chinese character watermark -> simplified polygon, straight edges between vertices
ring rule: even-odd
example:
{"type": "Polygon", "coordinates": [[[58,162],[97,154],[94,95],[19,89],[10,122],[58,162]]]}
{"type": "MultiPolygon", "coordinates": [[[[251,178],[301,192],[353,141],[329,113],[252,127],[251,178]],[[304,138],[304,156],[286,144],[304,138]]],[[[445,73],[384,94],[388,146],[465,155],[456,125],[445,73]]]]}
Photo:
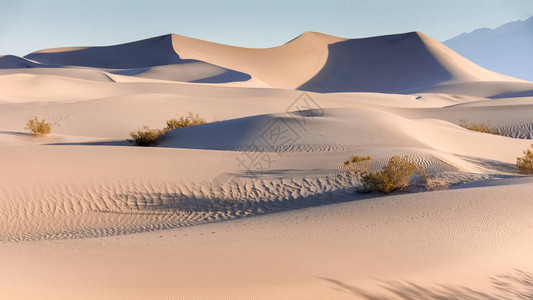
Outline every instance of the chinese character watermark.
{"type": "MultiPolygon", "coordinates": [[[[312,97],[308,93],[303,92],[287,107],[286,112],[289,118],[281,117],[275,118],[261,133],[257,142],[251,145],[251,147],[245,151],[240,152],[236,159],[238,167],[244,171],[249,176],[256,176],[261,175],[270,170],[276,161],[273,159],[272,150],[277,149],[279,156],[282,156],[283,150],[295,144],[301,138],[303,133],[307,132],[309,125],[307,121],[310,118],[324,116],[324,111],[312,97]],[[259,144],[267,147],[259,147],[259,144]]],[[[234,175],[227,173],[216,176],[213,182],[219,185],[235,182],[234,175]]]]}

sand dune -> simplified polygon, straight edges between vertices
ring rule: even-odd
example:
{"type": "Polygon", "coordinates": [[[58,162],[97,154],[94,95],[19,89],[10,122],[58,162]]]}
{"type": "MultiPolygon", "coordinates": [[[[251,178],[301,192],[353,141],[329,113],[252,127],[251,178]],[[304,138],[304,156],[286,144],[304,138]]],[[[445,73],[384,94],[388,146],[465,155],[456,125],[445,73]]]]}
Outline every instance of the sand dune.
{"type": "MultiPolygon", "coordinates": [[[[371,151],[382,148],[404,147],[436,149],[459,155],[470,155],[482,158],[513,163],[517,153],[529,146],[530,142],[503,137],[474,133],[446,122],[427,121],[412,121],[386,112],[364,109],[344,109],[325,110],[319,117],[310,112],[295,113],[282,115],[267,115],[221,122],[178,130],[169,134],[160,146],[165,147],[222,150],[231,150],[273,152],[299,151],[304,152],[318,152],[335,150],[371,151]],[[482,150],[500,143],[506,143],[505,149],[482,150]],[[288,132],[280,138],[277,136],[277,129],[288,132]],[[392,126],[395,130],[391,131],[392,126]]],[[[493,110],[478,114],[494,120],[494,114],[515,115],[518,110],[525,114],[524,108],[516,106],[514,110],[497,111],[493,110]]],[[[524,121],[515,119],[513,124],[527,124],[527,116],[524,121]]],[[[459,111],[448,112],[457,117],[459,111]]],[[[477,121],[481,117],[475,116],[471,121],[477,121]]],[[[472,116],[476,114],[464,112],[464,115],[472,116]]],[[[528,125],[523,130],[527,132],[528,125]]]]}
{"type": "Polygon", "coordinates": [[[223,68],[203,62],[189,62],[176,65],[169,65],[144,68],[129,69],[121,71],[114,71],[113,74],[133,76],[145,78],[187,82],[208,83],[221,83],[241,81],[246,81],[251,79],[250,75],[235,71],[223,68]]]}
{"type": "Polygon", "coordinates": [[[356,92],[387,92],[400,93],[422,88],[454,82],[489,81],[503,80],[509,81],[514,79],[484,69],[472,63],[431,38],[421,33],[415,32],[414,33],[350,40],[329,45],[329,54],[328,59],[321,71],[299,88],[303,90],[326,92],[351,91],[356,92]]]}
{"type": "Polygon", "coordinates": [[[486,70],[470,62],[443,45],[427,36],[419,32],[371,38],[348,40],[311,32],[307,32],[286,44],[279,47],[264,49],[246,49],[215,44],[174,35],[174,49],[184,57],[205,61],[236,70],[241,70],[275,87],[288,88],[298,88],[302,90],[322,92],[403,92],[453,82],[490,81],[521,81],[516,79],[486,70]],[[305,48],[305,55],[301,54],[305,48]]]}
{"type": "Polygon", "coordinates": [[[485,292],[492,291],[487,277],[514,269],[531,270],[531,180],[515,167],[516,158],[532,143],[533,84],[491,72],[473,64],[426,35],[418,32],[361,39],[346,39],[308,31],[284,45],[262,50],[223,45],[176,35],[167,35],[116,46],[45,49],[21,58],[7,56],[0,58],[0,297],[37,299],[102,298],[171,298],[288,299],[366,298],[356,290],[381,291],[379,280],[402,279],[424,284],[439,283],[462,284],[485,292]],[[393,155],[405,155],[451,187],[445,191],[425,192],[417,176],[410,190],[391,195],[354,193],[362,177],[346,170],[342,163],[352,155],[371,156],[368,171],[379,171],[393,155]],[[135,147],[128,141],[129,133],[145,126],[162,129],[166,120],[195,112],[211,123],[166,132],[154,147],[135,147]],[[48,120],[53,133],[45,137],[33,137],[25,128],[26,122],[35,116],[48,120]],[[489,125],[505,132],[507,137],[470,131],[459,126],[460,119],[489,125]]]}
{"type": "Polygon", "coordinates": [[[80,79],[87,80],[108,82],[113,81],[105,72],[98,70],[91,69],[73,68],[56,68],[40,67],[38,68],[10,69],[0,69],[0,76],[4,75],[17,74],[22,74],[39,75],[45,77],[42,75],[58,76],[70,78],[80,79]]]}
{"type": "Polygon", "coordinates": [[[185,58],[202,60],[231,69],[247,73],[274,87],[294,89],[303,84],[321,69],[327,60],[328,54],[327,44],[346,40],[341,38],[314,32],[307,32],[281,46],[264,49],[255,49],[236,47],[207,42],[178,35],[173,35],[173,44],[175,51],[185,58]]]}
{"type": "MultiPolygon", "coordinates": [[[[129,96],[51,105],[47,108],[36,106],[52,122],[54,131],[63,132],[70,136],[53,135],[50,139],[32,138],[13,131],[0,134],[4,143],[12,146],[3,152],[4,166],[11,171],[4,174],[2,192],[6,197],[2,211],[6,220],[17,220],[4,223],[2,240],[16,240],[95,236],[169,228],[335,202],[357,198],[350,192],[359,179],[342,170],[342,162],[351,154],[370,155],[374,158],[373,170],[378,170],[393,154],[406,154],[430,171],[456,183],[518,174],[513,164],[516,157],[530,145],[530,141],[471,132],[443,120],[448,113],[454,116],[463,113],[475,120],[484,118],[509,120],[520,111],[526,119],[530,114],[523,105],[477,107],[453,105],[448,108],[412,108],[383,106],[371,105],[352,96],[351,109],[345,103],[323,96],[316,99],[323,105],[331,106],[345,104],[343,108],[329,108],[280,114],[255,115],[258,111],[281,110],[287,101],[274,91],[279,103],[246,97],[216,103],[212,98],[203,98],[202,107],[213,113],[230,105],[242,114],[249,116],[176,130],[167,135],[156,149],[131,147],[124,139],[131,128],[138,128],[149,119],[139,120],[146,110],[151,110],[151,120],[162,125],[170,106],[177,110],[198,101],[197,97],[176,101],[175,96],[155,97],[148,95],[129,96]],[[283,141],[270,138],[271,129],[278,126],[293,133],[283,141]],[[261,170],[242,162],[261,156],[261,170]],[[156,155],[157,159],[144,160],[145,155],[156,155]],[[81,170],[72,166],[87,166],[81,170]],[[98,109],[105,106],[106,114],[98,109]],[[479,109],[477,116],[470,111],[479,109]]],[[[6,113],[3,122],[14,122],[36,109],[32,104],[6,113]]],[[[238,88],[223,88],[230,95],[234,95],[238,88]]],[[[514,118],[515,124],[521,124],[522,119],[514,118]]],[[[202,86],[202,94],[210,89],[202,86]]],[[[393,96],[381,95],[385,99],[393,96]]]]}
{"type": "Polygon", "coordinates": [[[410,91],[410,93],[427,93],[425,92],[433,93],[456,94],[492,98],[502,98],[525,97],[531,97],[533,94],[533,84],[530,82],[521,82],[481,81],[479,82],[472,82],[448,84],[441,85],[428,88],[410,91]]]}
{"type": "Polygon", "coordinates": [[[451,84],[493,81],[514,82],[524,82],[518,79],[498,74],[475,65],[435,40],[418,32],[360,39],[346,39],[313,32],[307,32],[285,44],[277,47],[262,49],[252,49],[223,45],[172,34],[115,46],[49,49],[32,53],[24,57],[45,65],[87,67],[105,69],[120,69],[113,73],[125,75],[166,80],[211,83],[246,81],[252,77],[272,87],[319,92],[374,92],[401,93],[447,85],[449,90],[451,84]]]}
{"type": "MultiPolygon", "coordinates": [[[[85,47],[52,49],[42,50],[26,55],[25,59],[33,60],[45,65],[86,67],[106,69],[123,69],[111,71],[116,74],[158,79],[189,82],[219,83],[233,81],[245,81],[250,79],[249,75],[215,66],[195,60],[182,59],[173,49],[172,43],[173,39],[172,34],[120,45],[103,47],[85,47]]],[[[0,61],[0,68],[14,68],[6,63],[4,67],[0,61]]]]}
{"type": "Polygon", "coordinates": [[[26,55],[24,58],[33,60],[43,64],[66,66],[80,66],[102,68],[136,68],[181,63],[182,61],[178,55],[172,49],[172,45],[171,36],[167,35],[121,45],[102,47],[88,47],[79,49],[68,49],[39,51],[26,55]]]}
{"type": "Polygon", "coordinates": [[[43,67],[43,66],[39,64],[26,59],[11,55],[6,55],[4,56],[0,56],[0,69],[10,69],[31,68],[36,68],[43,67]]]}

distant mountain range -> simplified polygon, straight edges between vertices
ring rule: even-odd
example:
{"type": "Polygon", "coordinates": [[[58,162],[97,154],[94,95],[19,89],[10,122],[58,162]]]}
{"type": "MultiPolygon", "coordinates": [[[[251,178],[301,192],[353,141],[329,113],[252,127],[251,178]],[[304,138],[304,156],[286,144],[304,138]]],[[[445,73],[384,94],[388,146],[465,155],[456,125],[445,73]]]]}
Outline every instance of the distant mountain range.
{"type": "Polygon", "coordinates": [[[505,24],[495,29],[483,28],[475,30],[470,33],[465,33],[444,42],[444,44],[468,59],[481,66],[496,72],[527,80],[533,81],[533,17],[523,21],[518,21],[505,24]]]}

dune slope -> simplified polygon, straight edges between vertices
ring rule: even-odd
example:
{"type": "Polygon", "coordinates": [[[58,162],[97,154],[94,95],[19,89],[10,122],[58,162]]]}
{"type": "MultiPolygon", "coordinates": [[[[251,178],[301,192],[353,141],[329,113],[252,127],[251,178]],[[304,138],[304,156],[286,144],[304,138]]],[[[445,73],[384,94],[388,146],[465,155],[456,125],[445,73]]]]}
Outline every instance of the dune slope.
{"type": "Polygon", "coordinates": [[[397,93],[454,82],[489,81],[509,81],[514,79],[484,69],[472,63],[433,39],[419,32],[405,34],[349,40],[328,45],[329,51],[328,60],[321,71],[298,89],[321,92],[349,91],[356,92],[388,92],[397,93]]]}
{"type": "Polygon", "coordinates": [[[26,55],[24,58],[36,61],[43,64],[59,65],[64,66],[80,66],[100,68],[124,68],[147,67],[159,65],[175,64],[183,61],[180,58],[172,49],[172,43],[170,34],[139,41],[120,45],[101,47],[88,47],[81,49],[62,51],[39,51],[26,55]]]}
{"type": "MultiPolygon", "coordinates": [[[[103,47],[66,48],[41,50],[30,54],[24,58],[46,65],[86,67],[105,69],[116,74],[163,80],[205,83],[223,83],[249,81],[252,77],[265,85],[280,88],[319,92],[365,92],[404,93],[446,85],[448,92],[461,94],[463,89],[454,85],[482,82],[520,82],[524,81],[492,72],[474,64],[435,40],[419,32],[358,39],[347,39],[314,32],[307,32],[281,46],[262,49],[246,48],[224,45],[173,34],[166,35],[125,44],[103,47]]],[[[31,67],[30,62],[15,62],[9,56],[4,64],[10,66],[31,67]]]]}

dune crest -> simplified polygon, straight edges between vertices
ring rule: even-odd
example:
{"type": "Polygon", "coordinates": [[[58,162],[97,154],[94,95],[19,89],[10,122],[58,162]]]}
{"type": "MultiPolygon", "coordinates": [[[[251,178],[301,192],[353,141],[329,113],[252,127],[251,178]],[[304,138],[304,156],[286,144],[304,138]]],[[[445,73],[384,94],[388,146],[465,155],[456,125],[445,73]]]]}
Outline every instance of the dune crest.
{"type": "Polygon", "coordinates": [[[521,81],[516,79],[489,71],[478,66],[467,60],[435,40],[419,32],[410,33],[360,39],[354,39],[336,43],[329,45],[329,57],[323,69],[307,82],[298,88],[302,90],[321,92],[374,92],[405,93],[417,89],[433,87],[445,84],[463,82],[494,81],[521,81]]]}
{"type": "MultiPolygon", "coordinates": [[[[461,84],[490,81],[520,82],[524,81],[492,72],[476,65],[425,34],[416,32],[358,39],[348,39],[315,32],[306,32],[286,43],[272,48],[257,49],[225,45],[174,34],[166,35],[114,46],[56,48],[37,51],[20,58],[7,56],[0,58],[0,69],[15,69],[45,67],[95,68],[119,75],[160,80],[211,84],[249,82],[246,86],[269,87],[319,92],[362,92],[407,93],[417,90],[437,88],[442,85],[461,84]]],[[[47,69],[51,75],[57,74],[57,70],[47,69]]]]}

